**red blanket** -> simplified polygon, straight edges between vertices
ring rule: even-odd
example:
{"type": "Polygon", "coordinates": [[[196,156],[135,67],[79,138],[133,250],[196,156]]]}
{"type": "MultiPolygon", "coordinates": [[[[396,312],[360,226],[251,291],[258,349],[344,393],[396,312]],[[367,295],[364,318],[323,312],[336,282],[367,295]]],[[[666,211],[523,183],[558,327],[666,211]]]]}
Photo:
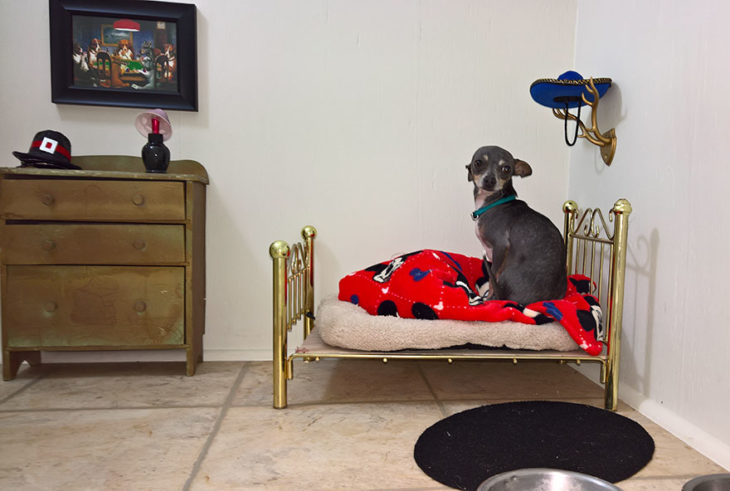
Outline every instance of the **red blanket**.
{"type": "Polygon", "coordinates": [[[559,322],[580,347],[590,355],[599,355],[604,345],[599,339],[602,328],[600,307],[595,297],[590,294],[592,282],[588,277],[580,275],[569,276],[568,289],[564,298],[541,301],[525,306],[509,301],[497,300],[485,301],[477,292],[477,286],[487,281],[482,259],[434,250],[423,250],[400,256],[391,261],[383,262],[344,277],[339,284],[339,299],[358,305],[372,315],[391,315],[406,318],[431,319],[451,319],[496,322],[508,320],[529,324],[543,324],[555,321],[559,322]]]}

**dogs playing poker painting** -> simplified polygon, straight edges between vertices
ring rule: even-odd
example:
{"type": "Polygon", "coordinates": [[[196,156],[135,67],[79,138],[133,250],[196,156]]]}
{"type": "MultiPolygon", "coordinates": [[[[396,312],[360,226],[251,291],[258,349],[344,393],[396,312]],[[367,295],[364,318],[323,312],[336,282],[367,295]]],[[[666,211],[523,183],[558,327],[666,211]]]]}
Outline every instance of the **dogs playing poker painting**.
{"type": "Polygon", "coordinates": [[[58,103],[160,108],[197,111],[197,67],[196,8],[194,4],[132,0],[49,0],[50,16],[52,101],[58,103]]]}
{"type": "Polygon", "coordinates": [[[73,87],[97,87],[121,89],[170,91],[177,92],[176,59],[177,31],[175,23],[164,21],[136,20],[89,16],[74,16],[72,20],[73,46],[72,56],[73,66],[73,87]]]}

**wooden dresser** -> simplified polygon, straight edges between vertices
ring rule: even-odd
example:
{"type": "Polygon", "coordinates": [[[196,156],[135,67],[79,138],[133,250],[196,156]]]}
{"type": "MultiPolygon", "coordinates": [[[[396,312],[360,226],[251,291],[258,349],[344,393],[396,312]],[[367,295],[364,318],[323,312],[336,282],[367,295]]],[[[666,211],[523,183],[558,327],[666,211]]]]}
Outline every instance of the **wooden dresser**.
{"type": "Polygon", "coordinates": [[[122,156],[87,156],[72,158],[83,170],[54,170],[30,168],[0,168],[0,273],[3,379],[14,379],[22,361],[39,364],[41,351],[122,350],[175,349],[186,350],[186,375],[194,375],[197,362],[202,361],[205,308],[205,205],[207,173],[199,163],[188,160],[171,162],[167,174],[146,173],[141,158],[122,156]]]}

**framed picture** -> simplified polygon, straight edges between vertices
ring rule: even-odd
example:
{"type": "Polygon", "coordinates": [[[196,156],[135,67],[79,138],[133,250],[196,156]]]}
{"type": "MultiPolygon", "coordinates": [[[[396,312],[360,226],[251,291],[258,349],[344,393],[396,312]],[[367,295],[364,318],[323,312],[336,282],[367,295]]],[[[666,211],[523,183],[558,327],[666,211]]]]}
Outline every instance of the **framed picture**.
{"type": "Polygon", "coordinates": [[[193,4],[135,0],[49,0],[51,55],[51,75],[52,99],[53,103],[155,108],[198,111],[196,9],[193,4]]]}
{"type": "Polygon", "coordinates": [[[133,44],[133,32],[123,30],[115,29],[113,24],[101,24],[101,46],[106,47],[117,48],[119,41],[124,39],[133,44]]]}

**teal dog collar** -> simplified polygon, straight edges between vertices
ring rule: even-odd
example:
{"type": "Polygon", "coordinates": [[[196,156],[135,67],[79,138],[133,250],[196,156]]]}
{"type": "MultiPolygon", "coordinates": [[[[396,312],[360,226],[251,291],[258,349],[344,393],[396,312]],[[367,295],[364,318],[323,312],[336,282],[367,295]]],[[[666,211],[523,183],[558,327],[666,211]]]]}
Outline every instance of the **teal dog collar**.
{"type": "Polygon", "coordinates": [[[494,202],[484,206],[471,213],[472,220],[477,220],[481,215],[490,209],[499,205],[512,201],[516,199],[516,195],[509,195],[494,202]]]}

